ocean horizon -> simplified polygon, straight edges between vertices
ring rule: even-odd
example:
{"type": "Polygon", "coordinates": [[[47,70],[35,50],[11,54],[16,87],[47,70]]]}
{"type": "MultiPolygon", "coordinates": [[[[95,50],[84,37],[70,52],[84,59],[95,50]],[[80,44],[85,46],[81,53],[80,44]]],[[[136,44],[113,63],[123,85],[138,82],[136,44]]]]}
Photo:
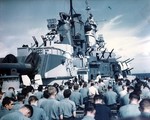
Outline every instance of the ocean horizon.
{"type": "Polygon", "coordinates": [[[146,78],[150,78],[150,73],[132,73],[132,75],[134,75],[138,78],[142,79],[146,78]]]}

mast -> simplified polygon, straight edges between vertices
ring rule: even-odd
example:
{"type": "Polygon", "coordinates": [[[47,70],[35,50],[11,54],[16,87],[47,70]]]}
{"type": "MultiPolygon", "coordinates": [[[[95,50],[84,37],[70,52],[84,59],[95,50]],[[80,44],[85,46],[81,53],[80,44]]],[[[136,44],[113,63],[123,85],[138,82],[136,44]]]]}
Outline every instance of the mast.
{"type": "Polygon", "coordinates": [[[75,35],[75,28],[73,14],[73,10],[75,12],[73,8],[72,0],[70,0],[70,11],[71,23],[71,34],[73,38],[75,35]]]}
{"type": "Polygon", "coordinates": [[[73,9],[72,0],[70,0],[70,9],[71,21],[73,18],[73,9]]]}

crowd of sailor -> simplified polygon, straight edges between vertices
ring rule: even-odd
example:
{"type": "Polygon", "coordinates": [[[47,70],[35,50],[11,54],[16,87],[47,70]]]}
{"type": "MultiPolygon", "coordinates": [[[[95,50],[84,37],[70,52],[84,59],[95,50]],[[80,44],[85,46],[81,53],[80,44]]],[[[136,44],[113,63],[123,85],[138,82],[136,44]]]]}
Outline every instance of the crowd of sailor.
{"type": "Polygon", "coordinates": [[[37,90],[34,89],[33,86],[24,86],[21,90],[16,92],[14,87],[9,87],[7,91],[4,92],[0,91],[0,120],[71,120],[75,119],[90,120],[111,120],[126,119],[130,118],[145,120],[150,120],[150,79],[146,79],[143,81],[137,78],[131,81],[127,79],[110,80],[108,81],[101,79],[97,82],[93,80],[89,81],[89,84],[82,79],[79,80],[75,78],[64,83],[60,85],[56,83],[52,85],[45,86],[39,85],[37,90]]]}

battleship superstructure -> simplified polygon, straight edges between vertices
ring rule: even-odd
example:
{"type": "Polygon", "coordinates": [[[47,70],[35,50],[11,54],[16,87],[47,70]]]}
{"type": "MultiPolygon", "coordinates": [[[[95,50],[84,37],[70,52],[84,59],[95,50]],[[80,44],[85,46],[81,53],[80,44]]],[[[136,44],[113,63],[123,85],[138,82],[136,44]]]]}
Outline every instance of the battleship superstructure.
{"type": "MultiPolygon", "coordinates": [[[[104,35],[97,35],[97,23],[96,23],[86,0],[86,8],[88,15],[87,20],[83,22],[81,14],[76,13],[73,7],[72,0],[70,0],[70,13],[59,12],[60,19],[58,20],[54,18],[47,20],[48,24],[47,26],[50,31],[46,34],[41,36],[43,42],[40,46],[35,36],[31,36],[36,43],[30,47],[28,45],[24,45],[17,49],[17,56],[16,60],[11,60],[10,63],[8,59],[16,58],[12,55],[9,55],[5,58],[1,60],[0,68],[1,68],[0,72],[2,75],[9,71],[16,69],[17,72],[21,75],[27,74],[32,80],[36,74],[40,74],[42,78],[44,84],[48,84],[54,80],[61,80],[70,79],[75,77],[82,78],[86,80],[96,79],[98,75],[102,77],[111,77],[116,79],[121,76],[125,77],[129,74],[131,69],[127,64],[134,59],[128,59],[124,61],[119,61],[115,54],[113,48],[110,52],[105,46],[105,42],[103,36],[104,35]]],[[[11,74],[10,72],[7,74],[11,74]]]]}

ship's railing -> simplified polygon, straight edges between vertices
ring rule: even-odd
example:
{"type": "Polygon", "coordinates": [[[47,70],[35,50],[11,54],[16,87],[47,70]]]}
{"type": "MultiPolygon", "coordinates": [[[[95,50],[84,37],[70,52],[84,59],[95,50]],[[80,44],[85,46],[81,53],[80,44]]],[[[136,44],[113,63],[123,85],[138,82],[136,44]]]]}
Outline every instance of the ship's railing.
{"type": "Polygon", "coordinates": [[[36,52],[40,54],[40,55],[45,54],[49,54],[60,55],[64,56],[64,54],[67,54],[65,53],[72,55],[70,53],[58,48],[52,47],[45,47],[43,48],[30,48],[31,50],[36,52]]]}
{"type": "Polygon", "coordinates": [[[52,47],[46,47],[42,48],[32,48],[32,51],[34,51],[40,54],[50,54],[63,55],[64,51],[60,49],[52,47]]]}
{"type": "Polygon", "coordinates": [[[70,55],[72,55],[70,53],[64,50],[58,48],[52,47],[38,47],[34,48],[30,47],[20,47],[22,48],[18,48],[17,53],[18,56],[26,56],[30,54],[32,52],[36,52],[40,54],[40,55],[47,54],[62,55],[66,54],[66,53],[70,55]]]}

